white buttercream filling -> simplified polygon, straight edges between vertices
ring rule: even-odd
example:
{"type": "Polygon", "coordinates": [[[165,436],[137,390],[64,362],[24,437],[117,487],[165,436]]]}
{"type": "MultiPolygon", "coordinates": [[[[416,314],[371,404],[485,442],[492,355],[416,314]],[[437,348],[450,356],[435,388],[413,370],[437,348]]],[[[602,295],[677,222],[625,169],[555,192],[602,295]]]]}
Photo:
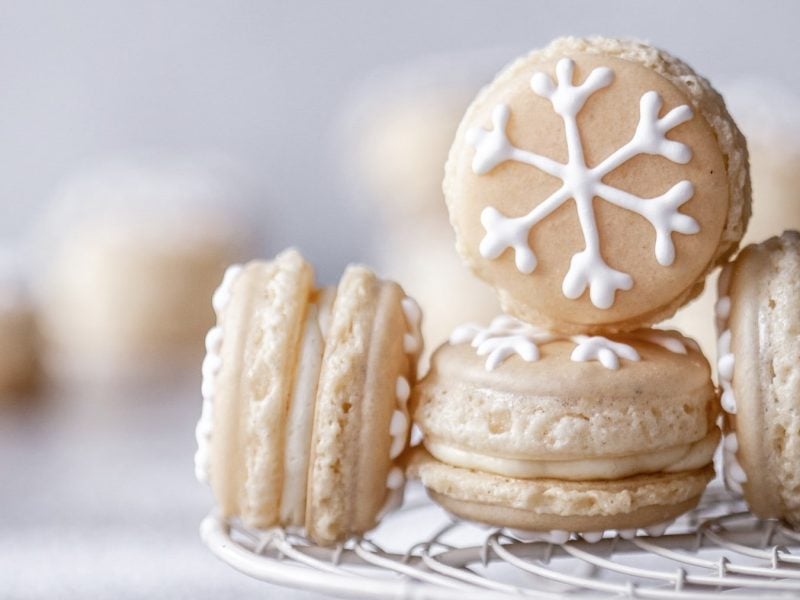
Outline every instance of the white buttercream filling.
{"type": "Polygon", "coordinates": [[[280,512],[281,522],[300,524],[304,523],[305,515],[310,450],[317,390],[322,363],[324,344],[318,314],[318,307],[312,304],[308,308],[300,350],[299,360],[295,374],[286,426],[284,460],[284,479],[281,497],[280,512]]]}
{"type": "Polygon", "coordinates": [[[493,473],[504,476],[522,479],[551,478],[572,481],[597,480],[613,480],[640,474],[662,472],[670,473],[698,469],[710,463],[719,440],[719,430],[714,428],[706,437],[699,441],[650,452],[646,452],[625,456],[568,460],[527,460],[492,456],[462,449],[429,437],[425,438],[424,443],[429,452],[441,462],[458,467],[493,473]]]}

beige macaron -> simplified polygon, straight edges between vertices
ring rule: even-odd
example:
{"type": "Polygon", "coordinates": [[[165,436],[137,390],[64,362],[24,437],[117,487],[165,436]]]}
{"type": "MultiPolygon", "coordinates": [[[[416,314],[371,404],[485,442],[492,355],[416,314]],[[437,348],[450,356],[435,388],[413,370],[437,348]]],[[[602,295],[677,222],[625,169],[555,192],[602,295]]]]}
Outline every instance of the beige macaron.
{"type": "Polygon", "coordinates": [[[25,283],[27,270],[22,257],[24,253],[17,247],[7,248],[0,245],[0,405],[5,401],[18,399],[34,389],[39,379],[40,373],[39,364],[40,352],[36,314],[35,308],[25,283]]]}
{"type": "Polygon", "coordinates": [[[5,289],[0,281],[0,404],[5,399],[14,398],[32,390],[36,385],[39,375],[39,349],[34,310],[31,304],[18,297],[14,291],[5,289]]]}
{"type": "Polygon", "coordinates": [[[478,94],[462,120],[449,155],[443,185],[459,253],[476,274],[495,288],[504,310],[515,317],[569,333],[634,330],[665,319],[702,291],[707,274],[736,250],[750,216],[750,188],[746,142],[729,115],[719,94],[687,65],[667,53],[639,42],[596,37],[561,39],[512,63],[478,94]]]}
{"type": "Polygon", "coordinates": [[[203,371],[203,413],[197,428],[196,474],[201,481],[209,480],[222,516],[238,516],[250,527],[284,526],[301,528],[318,543],[329,544],[374,528],[382,512],[400,502],[405,477],[395,461],[407,444],[410,425],[406,403],[415,378],[417,358],[422,347],[419,308],[396,283],[381,280],[363,266],[348,266],[337,287],[315,289],[313,269],[296,250],[287,250],[271,261],[256,261],[229,269],[213,300],[219,323],[209,333],[203,371]]]}
{"type": "Polygon", "coordinates": [[[720,384],[723,390],[722,405],[726,413],[726,434],[723,448],[726,480],[730,488],[743,493],[752,510],[761,517],[782,517],[795,526],[800,525],[800,232],[788,231],[763,243],[747,246],[720,276],[717,322],[720,331],[718,369],[720,384]]]}
{"type": "Polygon", "coordinates": [[[430,373],[415,387],[412,403],[413,418],[424,434],[423,446],[413,450],[408,474],[421,480],[438,502],[457,515],[495,525],[537,531],[559,530],[581,532],[646,527],[669,521],[695,505],[713,474],[712,457],[719,440],[717,398],[708,363],[692,341],[674,332],[642,330],[614,337],[560,336],[501,315],[489,327],[467,326],[455,331],[452,340],[434,352],[430,373]]]}

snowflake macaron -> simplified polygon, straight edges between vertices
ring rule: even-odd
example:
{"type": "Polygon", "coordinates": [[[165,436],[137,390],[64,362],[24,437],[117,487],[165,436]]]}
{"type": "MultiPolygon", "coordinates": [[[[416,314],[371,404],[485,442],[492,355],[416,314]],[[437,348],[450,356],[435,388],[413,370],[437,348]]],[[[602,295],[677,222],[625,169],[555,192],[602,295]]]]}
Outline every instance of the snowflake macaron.
{"type": "Polygon", "coordinates": [[[751,210],[746,143],[727,112],[721,97],[685,64],[659,50],[637,42],[598,38],[564,38],[509,65],[473,102],[460,125],[446,168],[444,189],[460,253],[475,273],[495,287],[504,310],[515,317],[567,332],[635,329],[664,319],[701,291],[707,274],[737,248],[751,210]]]}

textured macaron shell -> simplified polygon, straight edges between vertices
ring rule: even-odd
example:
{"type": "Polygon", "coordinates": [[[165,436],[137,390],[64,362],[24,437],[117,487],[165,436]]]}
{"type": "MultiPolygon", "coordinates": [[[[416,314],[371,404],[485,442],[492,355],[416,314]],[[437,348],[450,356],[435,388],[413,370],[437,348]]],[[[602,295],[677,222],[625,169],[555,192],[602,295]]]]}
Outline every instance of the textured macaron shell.
{"type": "Polygon", "coordinates": [[[227,516],[238,515],[250,525],[264,527],[276,524],[279,520],[284,471],[285,420],[291,395],[297,355],[309,299],[313,291],[313,270],[296,251],[286,251],[270,262],[254,262],[247,265],[232,284],[230,304],[222,315],[222,328],[225,333],[221,350],[222,366],[218,376],[211,463],[211,485],[222,513],[227,516]]]}
{"type": "Polygon", "coordinates": [[[750,196],[746,143],[727,113],[721,97],[685,64],[661,51],[639,43],[599,38],[582,39],[564,38],[509,65],[473,102],[461,123],[446,166],[444,189],[461,256],[477,274],[495,288],[506,313],[564,331],[630,330],[664,319],[702,290],[706,274],[736,248],[749,216],[750,196]],[[492,112],[500,103],[509,106],[511,115],[506,131],[513,145],[565,164],[568,159],[564,124],[547,99],[531,92],[531,77],[537,70],[553,77],[559,58],[570,57],[575,61],[574,84],[580,83],[595,67],[606,66],[614,71],[614,83],[590,96],[577,118],[586,164],[593,167],[629,141],[638,125],[640,96],[653,89],[664,99],[660,116],[685,103],[693,109],[694,117],[671,130],[667,137],[690,146],[693,158],[684,165],[653,154],[639,154],[604,176],[602,182],[644,198],[658,197],[680,181],[690,180],[695,190],[679,211],[696,219],[700,230],[693,234],[672,233],[676,259],[667,267],[657,262],[654,250],[656,236],[653,227],[641,216],[595,197],[593,204],[603,259],[613,268],[629,274],[634,281],[631,290],[617,290],[612,306],[598,309],[585,293],[578,299],[567,298],[561,289],[572,256],[586,247],[574,201],[570,199],[534,226],[527,240],[538,261],[533,273],[521,273],[515,265],[515,251],[508,249],[496,259],[485,258],[478,249],[487,231],[481,220],[482,210],[492,206],[508,217],[523,216],[559,188],[560,180],[528,165],[508,159],[482,175],[473,171],[474,147],[467,142],[469,129],[492,127],[492,112]]]}
{"type": "Polygon", "coordinates": [[[435,460],[423,447],[417,447],[409,457],[408,476],[420,479],[434,499],[451,512],[461,517],[496,525],[535,531],[561,530],[572,531],[596,531],[642,527],[671,520],[695,506],[713,473],[711,465],[693,471],[670,474],[641,475],[616,481],[567,482],[553,479],[516,479],[450,466],[435,460]]]}
{"type": "MultiPolygon", "coordinates": [[[[397,284],[380,280],[370,271],[362,267],[348,267],[341,279],[331,311],[319,384],[310,464],[306,528],[311,536],[322,542],[332,542],[350,532],[363,532],[373,527],[390,491],[386,480],[393,465],[391,454],[392,437],[388,434],[398,405],[398,376],[413,384],[413,361],[416,354],[406,354],[403,339],[409,327],[401,303],[406,296],[397,284]]],[[[404,435],[407,439],[410,421],[406,413],[404,435]]]]}
{"type": "Polygon", "coordinates": [[[749,246],[742,251],[726,275],[730,300],[730,347],[735,359],[732,382],[737,413],[727,416],[728,426],[735,431],[738,439],[737,457],[747,476],[747,481],[743,486],[745,496],[753,511],[763,517],[784,517],[795,525],[800,522],[800,383],[800,232],[786,232],[761,244],[749,246]]]}
{"type": "Polygon", "coordinates": [[[560,460],[619,457],[659,451],[703,440],[714,430],[718,404],[707,361],[694,347],[687,346],[687,354],[674,353],[653,343],[624,338],[641,356],[638,362],[623,360],[619,370],[608,370],[596,362],[574,362],[569,358],[575,345],[568,341],[556,341],[541,345],[539,361],[527,362],[514,354],[493,372],[484,369],[484,359],[468,344],[445,344],[435,352],[429,374],[415,387],[413,405],[415,420],[426,436],[464,450],[499,457],[533,460],[560,460]]]}

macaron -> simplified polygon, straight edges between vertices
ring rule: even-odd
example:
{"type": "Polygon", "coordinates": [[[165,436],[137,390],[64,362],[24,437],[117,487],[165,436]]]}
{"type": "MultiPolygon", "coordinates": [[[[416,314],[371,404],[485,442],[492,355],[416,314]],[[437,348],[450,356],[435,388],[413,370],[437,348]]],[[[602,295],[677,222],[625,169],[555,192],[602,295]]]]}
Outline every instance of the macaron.
{"type": "Polygon", "coordinates": [[[44,368],[50,376],[84,384],[93,381],[174,377],[176,372],[195,364],[203,355],[203,335],[215,323],[212,308],[196,299],[211,296],[227,265],[242,258],[249,245],[253,227],[240,204],[244,195],[236,177],[225,173],[228,169],[187,159],[156,157],[103,161],[73,174],[58,187],[36,230],[33,242],[37,268],[32,269],[33,287],[44,346],[44,368]]]}
{"type": "Polygon", "coordinates": [[[450,340],[433,354],[430,372],[413,389],[412,414],[423,435],[423,443],[410,453],[408,475],[422,481],[432,498],[456,516],[493,525],[536,532],[598,533],[608,529],[627,530],[652,527],[667,523],[696,505],[713,473],[712,459],[720,437],[716,424],[718,401],[707,361],[690,339],[670,331],[642,330],[612,337],[556,335],[504,315],[485,327],[470,325],[457,329],[450,340]]]}
{"type": "Polygon", "coordinates": [[[421,315],[416,303],[395,283],[382,280],[363,266],[348,266],[337,287],[315,288],[313,269],[296,250],[289,249],[270,261],[256,261],[229,268],[213,302],[218,321],[206,338],[208,353],[203,364],[203,411],[197,430],[196,476],[209,483],[223,517],[240,517],[247,526],[302,528],[316,543],[329,544],[374,528],[382,513],[400,502],[405,477],[396,460],[406,447],[410,426],[407,404],[422,343],[419,331],[421,315]]]}
{"type": "Polygon", "coordinates": [[[753,513],[765,518],[784,518],[794,526],[800,526],[800,369],[800,232],[788,231],[779,236],[746,247],[720,275],[717,323],[720,332],[719,343],[718,375],[722,391],[722,406],[725,412],[724,468],[726,481],[732,490],[743,493],[753,513]]]}
{"type": "Polygon", "coordinates": [[[15,299],[3,296],[0,288],[0,404],[4,397],[13,397],[33,389],[39,376],[39,352],[35,316],[31,305],[18,303],[15,299]]]}
{"type": "Polygon", "coordinates": [[[473,101],[459,126],[445,169],[444,190],[459,253],[472,270],[495,289],[505,313],[567,333],[629,331],[664,320],[702,291],[706,276],[736,250],[749,218],[751,198],[746,142],[728,113],[721,96],[687,65],[663,51],[635,41],[596,37],[562,38],[509,64],[473,101]]]}
{"type": "Polygon", "coordinates": [[[20,258],[22,253],[19,248],[7,248],[0,246],[0,401],[15,399],[34,388],[40,376],[39,362],[40,352],[35,307],[28,292],[24,277],[25,269],[20,258]]]}

